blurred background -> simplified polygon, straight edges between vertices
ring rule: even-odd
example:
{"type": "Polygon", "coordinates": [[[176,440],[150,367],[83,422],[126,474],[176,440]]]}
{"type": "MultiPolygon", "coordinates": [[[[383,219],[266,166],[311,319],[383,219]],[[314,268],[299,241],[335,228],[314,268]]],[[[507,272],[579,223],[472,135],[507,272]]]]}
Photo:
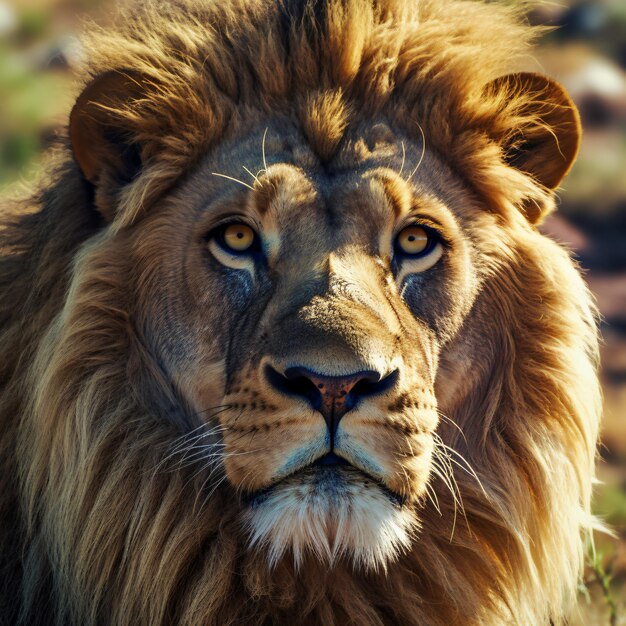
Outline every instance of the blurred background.
{"type": "MultiPolygon", "coordinates": [[[[585,583],[580,592],[580,616],[576,626],[626,625],[626,0],[561,0],[531,11],[528,18],[531,22],[556,27],[542,38],[536,57],[535,67],[556,78],[568,89],[581,111],[585,133],[580,158],[560,191],[560,210],[543,225],[545,233],[570,247],[582,266],[602,314],[602,378],[605,396],[605,417],[598,466],[600,483],[595,491],[594,511],[615,529],[616,538],[597,534],[595,556],[590,549],[585,583]]],[[[77,89],[68,68],[79,58],[80,48],[75,38],[87,17],[106,24],[114,12],[116,3],[99,0],[0,0],[0,195],[11,193],[19,186],[35,179],[42,162],[41,156],[65,121],[77,89]]]]}

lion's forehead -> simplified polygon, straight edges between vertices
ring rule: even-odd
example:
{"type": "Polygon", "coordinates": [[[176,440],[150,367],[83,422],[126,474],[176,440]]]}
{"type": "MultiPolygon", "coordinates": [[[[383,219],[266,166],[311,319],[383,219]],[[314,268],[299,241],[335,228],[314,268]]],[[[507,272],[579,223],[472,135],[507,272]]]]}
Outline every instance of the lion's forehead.
{"type": "Polygon", "coordinates": [[[383,120],[365,121],[346,132],[344,140],[332,159],[322,162],[315,154],[308,140],[294,123],[282,118],[268,119],[264,117],[240,136],[234,136],[208,155],[168,201],[172,229],[178,229],[189,207],[195,207],[195,218],[227,213],[252,215],[263,229],[263,235],[269,246],[287,253],[303,254],[308,249],[327,250],[351,243],[378,247],[380,234],[391,229],[397,221],[416,211],[441,217],[451,229],[458,219],[463,219],[477,203],[459,177],[427,147],[427,138],[410,138],[383,120]],[[462,215],[455,215],[457,209],[462,209],[462,215]]]}

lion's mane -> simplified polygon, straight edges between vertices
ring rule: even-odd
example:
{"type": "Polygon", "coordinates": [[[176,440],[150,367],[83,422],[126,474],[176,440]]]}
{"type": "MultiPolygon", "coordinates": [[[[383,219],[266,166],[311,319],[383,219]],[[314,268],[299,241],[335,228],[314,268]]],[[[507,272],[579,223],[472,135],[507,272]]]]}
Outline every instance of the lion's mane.
{"type": "MultiPolygon", "coordinates": [[[[121,124],[149,146],[142,172],[115,199],[120,211],[112,229],[94,207],[93,192],[74,164],[68,146],[60,145],[39,191],[26,200],[3,208],[0,255],[0,624],[68,624],[426,624],[557,623],[574,595],[587,527],[600,403],[596,377],[597,341],[593,309],[587,291],[566,253],[547,240],[541,244],[519,232],[491,243],[490,279],[471,313],[491,322],[483,328],[486,359],[466,367],[473,391],[452,416],[464,434],[443,420],[439,435],[468,460],[481,482],[458,466],[455,472],[462,509],[442,483],[433,482],[440,510],[428,509],[413,549],[384,573],[355,574],[347,569],[328,571],[311,561],[298,571],[283,561],[271,572],[261,557],[246,550],[237,527],[237,509],[219,488],[203,503],[190,471],[156,472],[170,435],[153,405],[176,412],[176,399],[143,346],[126,281],[126,259],[112,256],[106,241],[134,222],[208,150],[217,149],[225,129],[237,124],[242,110],[258,109],[260,117],[281,107],[297,109],[308,139],[320,153],[331,151],[349,117],[351,101],[372,112],[393,110],[398,126],[413,129],[418,120],[431,149],[443,157],[494,213],[505,215],[551,205],[550,194],[530,178],[508,166],[497,147],[515,128],[531,135],[542,122],[526,112],[527,97],[484,98],[484,87],[524,56],[534,31],[522,22],[519,10],[464,0],[289,2],[180,0],[141,4],[114,30],[93,28],[86,45],[85,80],[116,68],[148,77],[143,99],[115,112],[121,124]]],[[[467,358],[461,339],[440,367],[467,358]]]]}

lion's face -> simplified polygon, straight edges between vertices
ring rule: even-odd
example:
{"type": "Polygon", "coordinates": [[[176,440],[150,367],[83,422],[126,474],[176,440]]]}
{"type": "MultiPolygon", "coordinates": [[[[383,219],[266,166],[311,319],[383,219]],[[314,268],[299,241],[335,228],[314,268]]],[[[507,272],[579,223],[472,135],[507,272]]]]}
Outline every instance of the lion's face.
{"type": "Polygon", "coordinates": [[[361,128],[327,169],[318,168],[306,143],[284,125],[259,127],[243,140],[233,142],[220,152],[219,160],[210,159],[138,229],[136,248],[147,337],[155,338],[153,349],[191,411],[189,429],[201,427],[179,451],[183,458],[223,467],[229,484],[242,496],[243,520],[254,544],[268,544],[272,561],[291,547],[297,561],[307,549],[329,560],[341,554],[368,566],[378,567],[407,546],[418,519],[416,507],[424,497],[431,469],[438,410],[434,387],[441,347],[454,336],[471,304],[475,277],[472,247],[455,213],[460,201],[467,217],[473,200],[451,173],[413,143],[381,124],[361,128]],[[240,155],[256,153],[259,162],[249,163],[240,155]],[[253,179],[241,166],[262,170],[253,179]],[[244,175],[244,185],[224,177],[244,175]]]}

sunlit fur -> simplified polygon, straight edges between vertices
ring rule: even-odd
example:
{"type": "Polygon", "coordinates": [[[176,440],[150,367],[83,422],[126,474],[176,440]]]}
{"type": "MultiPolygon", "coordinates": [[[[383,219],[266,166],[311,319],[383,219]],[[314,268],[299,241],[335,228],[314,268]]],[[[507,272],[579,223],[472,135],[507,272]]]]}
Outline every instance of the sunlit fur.
{"type": "MultiPolygon", "coordinates": [[[[113,29],[93,30],[86,43],[85,80],[115,68],[141,76],[142,96],[108,111],[120,133],[141,144],[142,171],[121,189],[114,177],[87,185],[66,145],[60,145],[36,194],[2,208],[0,286],[0,623],[13,625],[304,624],[395,624],[428,626],[562,623],[573,601],[591,520],[589,509],[600,405],[596,375],[597,343],[593,304],[567,252],[539,234],[532,223],[553,207],[552,192],[506,162],[502,147],[545,126],[528,94],[485,93],[485,86],[521,60],[534,33],[521,18],[521,8],[457,0],[330,0],[326,3],[182,0],[178,2],[142,2],[113,29]],[[263,136],[271,118],[280,114],[298,128],[294,151],[304,172],[307,159],[329,163],[347,147],[351,168],[358,156],[366,163],[377,119],[394,128],[387,157],[384,136],[376,158],[401,178],[398,195],[436,188],[453,196],[458,229],[453,244],[466,255],[458,262],[456,282],[442,284],[432,310],[445,303],[457,323],[442,334],[438,360],[428,364],[438,405],[432,467],[392,475],[407,492],[408,508],[396,508],[375,490],[353,495],[360,525],[342,525],[343,505],[329,516],[327,499],[312,502],[300,537],[293,529],[299,508],[284,505],[279,491],[267,492],[272,509],[257,513],[240,498],[252,473],[277,464],[251,443],[236,457],[236,411],[223,404],[225,354],[196,354],[177,368],[175,380],[154,356],[168,337],[150,333],[158,306],[177,304],[175,280],[164,280],[157,268],[181,251],[168,249],[176,202],[194,197],[193,183],[252,188],[212,175],[242,176],[241,160],[254,172],[281,163],[282,131],[263,136]],[[461,270],[472,261],[476,271],[466,282],[461,270]],[[289,549],[282,553],[282,533],[288,532],[289,549]],[[377,544],[357,551],[375,533],[377,544]],[[207,170],[195,170],[206,158],[213,159],[207,170]],[[361,568],[362,561],[375,561],[379,568],[361,568]]],[[[219,308],[216,325],[229,322],[227,292],[204,293],[206,303],[219,308]]],[[[276,447],[300,436],[288,427],[277,427],[260,437],[276,447]]],[[[191,352],[195,342],[185,334],[172,337],[174,347],[191,352]]],[[[301,490],[305,476],[284,488],[301,490]]],[[[363,280],[377,281],[375,265],[363,280]]],[[[347,273],[339,258],[333,271],[347,273]]]]}
{"type": "Polygon", "coordinates": [[[354,483],[349,486],[348,493],[334,486],[332,480],[316,484],[315,476],[309,475],[300,480],[289,480],[285,488],[273,491],[259,499],[246,514],[246,523],[250,528],[252,546],[268,547],[271,565],[275,565],[287,550],[292,549],[297,567],[301,565],[307,552],[311,552],[323,562],[331,566],[343,555],[358,568],[373,569],[397,560],[399,554],[408,550],[416,523],[413,511],[390,501],[388,496],[378,488],[364,488],[354,483]]]}

